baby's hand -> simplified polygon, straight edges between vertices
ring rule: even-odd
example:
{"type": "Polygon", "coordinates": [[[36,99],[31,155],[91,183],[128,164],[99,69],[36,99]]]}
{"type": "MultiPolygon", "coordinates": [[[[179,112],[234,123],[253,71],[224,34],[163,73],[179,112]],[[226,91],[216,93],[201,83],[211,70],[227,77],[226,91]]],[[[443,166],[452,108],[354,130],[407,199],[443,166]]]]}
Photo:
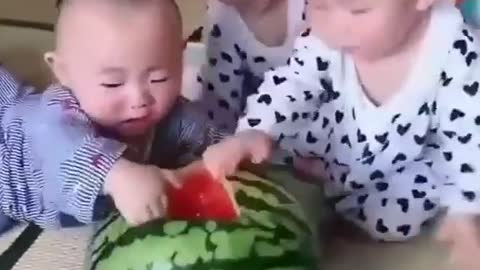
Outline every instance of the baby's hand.
{"type": "Polygon", "coordinates": [[[175,186],[179,186],[175,174],[171,171],[161,169],[155,166],[138,164],[122,159],[120,159],[109,174],[105,183],[105,190],[113,199],[117,208],[129,224],[136,226],[165,216],[167,207],[167,201],[165,193],[165,184],[170,183],[175,186]]]}
{"type": "Polygon", "coordinates": [[[480,269],[480,229],[475,220],[476,216],[448,216],[441,227],[439,234],[439,240],[449,244],[450,250],[450,259],[455,268],[461,270],[476,270],[480,269]]]}
{"type": "Polygon", "coordinates": [[[269,158],[271,153],[272,142],[269,136],[262,132],[254,130],[249,130],[238,133],[234,136],[230,137],[219,143],[208,147],[203,156],[204,164],[211,174],[216,178],[221,178],[232,174],[236,171],[239,164],[244,160],[248,160],[254,163],[260,163],[269,158]]]}

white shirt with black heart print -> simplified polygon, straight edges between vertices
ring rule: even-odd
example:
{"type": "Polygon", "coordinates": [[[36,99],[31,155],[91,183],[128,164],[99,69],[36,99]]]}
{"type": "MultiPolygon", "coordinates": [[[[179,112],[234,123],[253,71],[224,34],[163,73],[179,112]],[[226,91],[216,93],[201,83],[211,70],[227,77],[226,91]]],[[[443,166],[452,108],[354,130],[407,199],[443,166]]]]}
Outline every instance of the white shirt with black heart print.
{"type": "Polygon", "coordinates": [[[285,149],[297,156],[322,160],[329,177],[324,184],[328,195],[342,198],[336,205],[336,209],[348,219],[354,222],[378,239],[393,240],[408,238],[418,234],[422,224],[436,215],[440,208],[447,207],[454,213],[480,213],[480,95],[479,91],[480,71],[480,42],[469,26],[465,25],[460,12],[449,1],[437,1],[433,8],[431,21],[415,64],[401,91],[386,104],[377,107],[366,97],[358,78],[353,60],[349,56],[328,48],[323,42],[306,31],[296,42],[293,56],[289,59],[289,64],[266,73],[264,81],[257,94],[248,98],[246,115],[240,119],[237,131],[248,129],[258,129],[270,134],[285,149]]]}

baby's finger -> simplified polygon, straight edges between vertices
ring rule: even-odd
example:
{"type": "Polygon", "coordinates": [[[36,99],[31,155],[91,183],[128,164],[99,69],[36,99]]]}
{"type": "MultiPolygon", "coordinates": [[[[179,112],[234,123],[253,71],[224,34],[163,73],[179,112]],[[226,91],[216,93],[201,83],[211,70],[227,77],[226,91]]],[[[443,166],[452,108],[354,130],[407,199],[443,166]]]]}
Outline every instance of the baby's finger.
{"type": "MultiPolygon", "coordinates": [[[[461,262],[460,261],[457,257],[458,256],[456,256],[452,254],[451,253],[448,260],[448,264],[454,267],[460,267],[461,262]]],[[[467,269],[457,268],[460,270],[465,270],[467,269]]]]}
{"type": "Polygon", "coordinates": [[[265,159],[265,155],[264,155],[261,153],[253,153],[251,160],[252,163],[257,164],[262,163],[265,159]]]}
{"type": "Polygon", "coordinates": [[[226,167],[224,171],[223,171],[224,173],[220,176],[223,178],[227,177],[225,176],[230,176],[236,173],[238,165],[233,162],[231,163],[227,166],[226,167]]]}
{"type": "Polygon", "coordinates": [[[160,209],[159,215],[160,213],[160,217],[164,217],[166,215],[168,207],[168,199],[166,195],[164,194],[159,198],[160,200],[159,211],[160,209]]]}
{"type": "Polygon", "coordinates": [[[251,153],[250,160],[252,163],[257,164],[261,163],[268,158],[267,152],[263,149],[262,150],[260,146],[260,148],[256,149],[251,153]]]}
{"type": "Polygon", "coordinates": [[[144,210],[139,213],[135,220],[136,226],[142,225],[151,221],[155,219],[156,214],[155,213],[156,209],[150,205],[148,205],[144,207],[144,210]]]}
{"type": "Polygon", "coordinates": [[[480,267],[477,262],[477,258],[478,256],[477,252],[473,246],[472,247],[472,242],[467,239],[453,239],[450,246],[450,258],[449,262],[456,267],[461,270],[476,270],[480,267]]]}
{"type": "Polygon", "coordinates": [[[223,167],[218,160],[216,160],[211,158],[209,159],[204,159],[204,162],[206,170],[211,174],[213,178],[217,179],[225,175],[225,172],[223,168],[221,167],[223,167]]]}
{"type": "Polygon", "coordinates": [[[133,226],[137,226],[138,224],[138,215],[137,213],[133,211],[129,211],[129,209],[125,209],[125,207],[117,206],[118,209],[121,215],[125,220],[128,225],[133,226]]]}
{"type": "Polygon", "coordinates": [[[162,174],[167,182],[172,185],[175,189],[181,188],[182,182],[181,178],[173,171],[171,170],[162,170],[162,174]]]}
{"type": "Polygon", "coordinates": [[[202,156],[203,163],[206,170],[210,172],[210,174],[214,175],[216,173],[215,170],[215,164],[216,162],[213,154],[211,149],[207,149],[202,156]]]}
{"type": "Polygon", "coordinates": [[[455,267],[455,269],[464,270],[478,270],[477,266],[475,266],[475,262],[473,262],[472,257],[464,256],[466,255],[459,252],[460,251],[456,251],[455,254],[452,254],[449,260],[449,264],[455,267]]]}
{"type": "Polygon", "coordinates": [[[159,198],[159,202],[155,204],[149,206],[150,211],[151,213],[151,215],[150,219],[153,220],[157,219],[162,218],[165,216],[166,212],[166,200],[165,196],[162,196],[162,198],[159,198]]]}
{"type": "Polygon", "coordinates": [[[220,165],[219,163],[219,166],[209,171],[213,179],[222,179],[226,176],[230,174],[229,173],[230,170],[228,165],[224,164],[220,165]]]}
{"type": "Polygon", "coordinates": [[[144,219],[140,213],[135,214],[137,215],[129,216],[124,216],[125,219],[128,225],[134,227],[141,225],[143,223],[142,220],[144,219]]]}
{"type": "Polygon", "coordinates": [[[453,241],[454,235],[453,237],[455,227],[452,221],[448,219],[447,219],[443,221],[437,233],[436,232],[436,237],[438,241],[443,242],[449,243],[453,241]]]}
{"type": "Polygon", "coordinates": [[[122,214],[122,216],[125,220],[128,225],[131,226],[136,226],[137,224],[136,225],[136,220],[130,216],[128,215],[122,214]]]}

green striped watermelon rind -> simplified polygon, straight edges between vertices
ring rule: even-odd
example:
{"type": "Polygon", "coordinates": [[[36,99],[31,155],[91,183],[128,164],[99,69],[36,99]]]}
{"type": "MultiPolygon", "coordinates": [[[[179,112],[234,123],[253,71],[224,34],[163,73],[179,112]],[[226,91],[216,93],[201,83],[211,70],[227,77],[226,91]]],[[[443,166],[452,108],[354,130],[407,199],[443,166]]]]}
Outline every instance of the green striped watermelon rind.
{"type": "Polygon", "coordinates": [[[197,222],[175,221],[158,222],[135,228],[129,228],[122,218],[116,215],[106,220],[93,237],[90,252],[91,257],[86,260],[90,270],[159,270],[182,269],[208,270],[223,269],[227,270],[302,269],[317,269],[315,237],[309,223],[295,198],[279,186],[247,172],[242,172],[230,178],[236,191],[235,195],[243,215],[238,223],[197,222]],[[155,265],[153,260],[164,260],[166,265],[155,265]],[[232,245],[230,241],[235,242],[235,249],[228,249],[232,245]],[[159,238],[165,242],[158,246],[159,238]],[[149,258],[153,253],[156,258],[149,258]],[[274,213],[273,217],[268,213],[274,213]]]}

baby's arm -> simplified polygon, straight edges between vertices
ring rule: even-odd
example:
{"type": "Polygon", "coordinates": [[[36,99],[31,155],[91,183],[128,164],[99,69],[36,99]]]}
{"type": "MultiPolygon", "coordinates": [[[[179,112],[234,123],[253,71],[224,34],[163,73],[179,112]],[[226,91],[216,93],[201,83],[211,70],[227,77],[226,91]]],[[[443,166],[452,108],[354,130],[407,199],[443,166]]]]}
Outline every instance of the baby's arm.
{"type": "Polygon", "coordinates": [[[442,204],[449,208],[449,212],[456,215],[469,214],[480,215],[480,207],[480,122],[480,95],[471,96],[465,89],[478,87],[478,82],[473,80],[467,81],[456,89],[448,88],[444,89],[439,93],[436,111],[438,115],[439,125],[438,136],[440,136],[442,141],[440,150],[446,166],[442,167],[441,173],[445,175],[448,179],[446,185],[442,204]]]}
{"type": "MultiPolygon", "coordinates": [[[[242,159],[248,159],[254,156],[265,157],[265,150],[258,153],[251,153],[257,149],[268,148],[269,140],[278,143],[280,147],[294,153],[302,149],[292,142],[295,141],[303,141],[294,139],[306,136],[304,129],[320,120],[318,109],[322,102],[327,102],[331,93],[326,76],[328,72],[330,63],[327,57],[321,58],[323,48],[309,47],[321,44],[311,44],[308,40],[308,33],[304,33],[302,37],[297,40],[294,55],[290,58],[288,66],[280,67],[265,74],[265,79],[257,94],[248,97],[245,117],[240,119],[237,130],[237,135],[233,138],[228,139],[221,145],[210,148],[206,154],[206,162],[213,171],[215,168],[230,167],[232,163],[236,166],[242,159]],[[241,154],[232,154],[233,149],[239,149],[241,154]],[[264,139],[266,135],[270,140],[264,139]],[[239,147],[234,147],[235,143],[239,147]]],[[[227,168],[228,172],[233,168],[227,168]]]]}
{"type": "Polygon", "coordinates": [[[162,216],[164,211],[161,201],[164,183],[173,179],[169,173],[154,166],[140,165],[122,158],[126,145],[116,140],[105,137],[99,133],[96,127],[81,110],[76,100],[68,89],[49,89],[44,95],[31,95],[8,107],[3,116],[1,126],[4,135],[2,171],[2,190],[8,200],[2,200],[2,212],[15,219],[35,222],[43,227],[71,226],[76,223],[89,223],[108,214],[108,209],[102,203],[106,195],[110,195],[118,209],[128,222],[135,225],[162,216]]]}
{"type": "MultiPolygon", "coordinates": [[[[101,136],[94,125],[82,111],[70,91],[61,88],[49,89],[42,97],[34,96],[27,98],[7,112],[2,126],[10,139],[6,142],[9,148],[22,150],[22,156],[17,156],[14,151],[10,152],[11,160],[7,167],[21,169],[26,178],[37,184],[42,183],[40,190],[41,200],[32,203],[39,204],[41,212],[37,213],[31,217],[35,222],[43,226],[56,226],[61,225],[61,216],[66,215],[71,216],[81,223],[90,223],[94,218],[94,210],[98,198],[105,194],[103,189],[105,180],[115,164],[121,157],[127,146],[118,141],[101,136]]],[[[12,173],[10,183],[13,184],[22,180],[12,173]]]]}
{"type": "Polygon", "coordinates": [[[207,56],[205,64],[202,67],[199,75],[197,79],[202,86],[202,95],[200,101],[204,107],[208,108],[207,112],[210,119],[214,122],[216,126],[228,129],[231,131],[235,130],[237,120],[242,110],[242,85],[244,81],[244,75],[241,67],[243,62],[247,56],[244,50],[244,45],[240,40],[238,30],[232,29],[229,16],[220,8],[224,4],[219,4],[214,1],[209,1],[208,18],[208,25],[205,32],[207,35],[207,56]]]}
{"type": "Polygon", "coordinates": [[[250,96],[247,101],[246,115],[239,120],[237,132],[252,129],[261,131],[267,134],[283,148],[293,153],[295,149],[291,139],[304,135],[305,128],[318,124],[321,120],[318,110],[322,103],[334,101],[336,97],[331,89],[328,74],[334,55],[319,41],[315,39],[315,44],[310,39],[308,30],[296,41],[293,55],[289,58],[287,66],[280,67],[266,73],[264,82],[260,87],[257,94],[250,96]]]}
{"type": "MultiPolygon", "coordinates": [[[[448,241],[451,249],[451,256],[457,267],[464,269],[479,269],[478,262],[478,257],[480,253],[480,231],[478,220],[480,213],[480,95],[478,91],[480,79],[480,63],[474,59],[471,64],[466,65],[464,56],[454,49],[452,53],[457,54],[456,62],[447,64],[452,68],[443,72],[442,77],[451,79],[443,81],[443,86],[439,92],[435,109],[439,123],[438,136],[440,136],[442,148],[438,149],[437,155],[442,157],[444,161],[438,171],[448,178],[443,194],[442,203],[448,210],[448,214],[440,230],[441,240],[448,241]]],[[[466,43],[471,54],[474,54],[472,43],[465,38],[466,43]]],[[[468,36],[468,30],[464,30],[463,34],[468,36]]]]}
{"type": "Polygon", "coordinates": [[[104,140],[95,140],[91,132],[93,128],[87,126],[88,122],[81,113],[74,114],[70,117],[61,118],[63,108],[68,108],[76,103],[69,103],[67,99],[63,100],[66,96],[55,98],[48,102],[39,95],[27,96],[33,93],[33,88],[20,82],[16,77],[5,69],[0,66],[0,152],[2,161],[0,165],[0,189],[3,195],[1,202],[1,211],[6,215],[18,220],[33,221],[44,226],[56,226],[60,225],[63,214],[71,215],[80,221],[87,222],[92,220],[95,201],[108,171],[121,154],[124,146],[104,140]],[[79,126],[69,125],[77,122],[79,126]],[[95,158],[95,167],[91,162],[95,158]],[[61,113],[51,113],[56,110],[61,113]]]}

